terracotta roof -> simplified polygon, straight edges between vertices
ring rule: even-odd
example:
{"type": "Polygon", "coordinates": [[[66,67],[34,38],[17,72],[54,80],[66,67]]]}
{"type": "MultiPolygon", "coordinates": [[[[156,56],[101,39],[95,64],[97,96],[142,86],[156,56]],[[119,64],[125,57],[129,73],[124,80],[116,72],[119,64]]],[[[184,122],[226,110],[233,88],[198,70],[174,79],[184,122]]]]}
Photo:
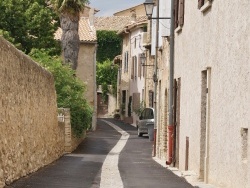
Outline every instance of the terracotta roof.
{"type": "Polygon", "coordinates": [[[111,16],[109,17],[97,17],[93,18],[95,19],[94,23],[96,30],[108,30],[117,31],[124,27],[125,24],[129,23],[131,18],[128,16],[111,16]]]}
{"type": "Polygon", "coordinates": [[[133,9],[137,7],[142,6],[144,7],[144,4],[140,4],[136,5],[132,7],[118,11],[113,14],[116,15],[118,13],[122,12],[133,9]]]}
{"type": "MultiPolygon", "coordinates": [[[[96,34],[96,30],[95,30],[94,26],[90,26],[89,19],[85,17],[81,17],[80,19],[79,26],[79,33],[80,41],[83,42],[96,42],[97,40],[96,34]]],[[[58,28],[58,29],[55,34],[55,39],[57,40],[61,40],[62,32],[61,28],[58,28]]]]}
{"type": "Polygon", "coordinates": [[[147,16],[140,16],[138,17],[137,17],[136,21],[132,21],[122,27],[122,28],[116,33],[121,34],[126,31],[136,27],[142,24],[146,24],[148,23],[148,19],[147,16]]]}
{"type": "MultiPolygon", "coordinates": [[[[111,16],[109,17],[97,17],[93,18],[95,19],[94,23],[96,30],[107,30],[118,31],[124,28],[124,26],[128,25],[129,24],[133,21],[133,18],[130,16],[111,16]]],[[[136,22],[143,20],[147,18],[146,16],[137,16],[135,23],[136,22]]]]}

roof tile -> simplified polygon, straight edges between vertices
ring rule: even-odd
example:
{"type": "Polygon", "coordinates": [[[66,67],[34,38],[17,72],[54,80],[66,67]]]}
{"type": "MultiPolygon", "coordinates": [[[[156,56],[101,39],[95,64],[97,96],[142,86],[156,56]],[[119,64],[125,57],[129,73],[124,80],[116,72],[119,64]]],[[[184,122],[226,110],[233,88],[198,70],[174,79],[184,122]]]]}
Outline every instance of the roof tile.
{"type": "MultiPolygon", "coordinates": [[[[94,26],[95,24],[96,30],[107,30],[118,31],[122,29],[127,25],[131,23],[132,23],[133,19],[131,16],[112,16],[108,17],[95,17],[94,26]]],[[[135,23],[136,22],[141,21],[146,19],[146,16],[137,16],[135,23]]]]}
{"type": "MultiPolygon", "coordinates": [[[[95,27],[94,26],[90,26],[89,19],[86,17],[81,17],[80,21],[79,22],[79,35],[80,41],[85,42],[96,42],[97,40],[95,27]]],[[[57,40],[61,40],[62,33],[62,29],[60,28],[59,27],[55,34],[55,39],[57,40]]]]}

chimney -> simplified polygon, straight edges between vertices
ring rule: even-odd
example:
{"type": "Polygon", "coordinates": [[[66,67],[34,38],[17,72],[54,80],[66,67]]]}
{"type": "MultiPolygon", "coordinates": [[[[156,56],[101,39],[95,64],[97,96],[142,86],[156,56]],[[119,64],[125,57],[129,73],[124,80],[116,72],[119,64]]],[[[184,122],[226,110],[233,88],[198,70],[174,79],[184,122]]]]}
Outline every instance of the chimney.
{"type": "Polygon", "coordinates": [[[132,23],[136,22],[136,14],[135,10],[132,10],[131,13],[131,22],[134,22],[132,23]]]}
{"type": "Polygon", "coordinates": [[[90,26],[93,26],[94,24],[94,16],[95,12],[94,8],[90,8],[89,12],[89,16],[90,26]]]}

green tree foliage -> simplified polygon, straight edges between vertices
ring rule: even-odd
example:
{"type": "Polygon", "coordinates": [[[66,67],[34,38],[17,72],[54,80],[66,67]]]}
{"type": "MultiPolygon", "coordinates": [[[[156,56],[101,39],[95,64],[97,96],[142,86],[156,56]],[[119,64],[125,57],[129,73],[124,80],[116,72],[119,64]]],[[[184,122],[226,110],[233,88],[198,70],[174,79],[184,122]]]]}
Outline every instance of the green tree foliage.
{"type": "Polygon", "coordinates": [[[101,63],[102,62],[106,61],[108,59],[113,60],[117,55],[121,54],[121,47],[122,41],[121,37],[118,36],[115,31],[112,31],[100,30],[98,31],[97,32],[97,41],[98,45],[97,54],[97,61],[101,63]]]}
{"type": "MultiPolygon", "coordinates": [[[[113,61],[107,60],[101,63],[97,63],[97,68],[96,72],[97,78],[96,76],[97,85],[102,85],[103,97],[108,97],[107,96],[107,93],[111,93],[110,92],[115,95],[116,95],[117,85],[117,79],[118,67],[116,66],[111,66],[113,61]],[[110,91],[108,87],[110,85],[112,85],[112,91],[110,91]]],[[[105,99],[107,98],[103,98],[105,99]]]]}
{"type": "Polygon", "coordinates": [[[13,38],[15,40],[11,42],[18,48],[28,54],[32,48],[41,49],[43,48],[49,50],[50,54],[60,53],[60,48],[58,44],[54,39],[54,34],[58,26],[57,22],[58,18],[52,9],[48,7],[47,0],[0,0],[0,29],[8,33],[9,37],[7,39],[13,38]]]}
{"type": "Polygon", "coordinates": [[[80,137],[84,130],[89,129],[91,125],[92,119],[92,110],[84,97],[85,87],[79,79],[74,76],[75,72],[68,66],[62,65],[62,60],[58,57],[53,57],[49,56],[45,50],[32,50],[30,54],[29,54],[33,59],[44,67],[53,74],[55,80],[55,84],[57,95],[57,102],[59,108],[70,108],[71,114],[71,124],[74,132],[76,136],[80,137]]]}

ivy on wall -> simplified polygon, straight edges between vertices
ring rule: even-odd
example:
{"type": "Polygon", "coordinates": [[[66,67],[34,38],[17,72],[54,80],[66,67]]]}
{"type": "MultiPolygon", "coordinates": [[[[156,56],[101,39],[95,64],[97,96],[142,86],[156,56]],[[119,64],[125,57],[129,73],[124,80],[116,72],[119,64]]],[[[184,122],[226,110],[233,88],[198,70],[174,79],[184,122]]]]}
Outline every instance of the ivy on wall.
{"type": "Polygon", "coordinates": [[[103,98],[106,102],[107,98],[107,94],[110,93],[114,95],[116,95],[117,82],[117,77],[118,67],[114,65],[112,69],[113,60],[116,56],[121,54],[122,43],[122,39],[116,33],[116,31],[112,31],[100,30],[98,31],[97,32],[97,41],[98,45],[97,52],[97,70],[96,74],[97,78],[97,85],[102,85],[103,98]],[[108,88],[109,85],[112,85],[112,88],[108,88]]]}
{"type": "Polygon", "coordinates": [[[101,63],[109,59],[110,60],[112,61],[117,55],[121,54],[122,40],[116,33],[116,31],[112,31],[101,30],[97,31],[97,41],[98,45],[97,54],[97,61],[101,63]]]}
{"type": "Polygon", "coordinates": [[[107,94],[110,93],[114,95],[116,95],[117,85],[117,79],[118,67],[116,66],[112,66],[112,61],[108,60],[105,61],[101,63],[97,63],[96,77],[97,85],[102,85],[103,98],[106,102],[107,98],[107,94]],[[113,86],[112,87],[112,89],[110,91],[109,85],[113,86]]]}

